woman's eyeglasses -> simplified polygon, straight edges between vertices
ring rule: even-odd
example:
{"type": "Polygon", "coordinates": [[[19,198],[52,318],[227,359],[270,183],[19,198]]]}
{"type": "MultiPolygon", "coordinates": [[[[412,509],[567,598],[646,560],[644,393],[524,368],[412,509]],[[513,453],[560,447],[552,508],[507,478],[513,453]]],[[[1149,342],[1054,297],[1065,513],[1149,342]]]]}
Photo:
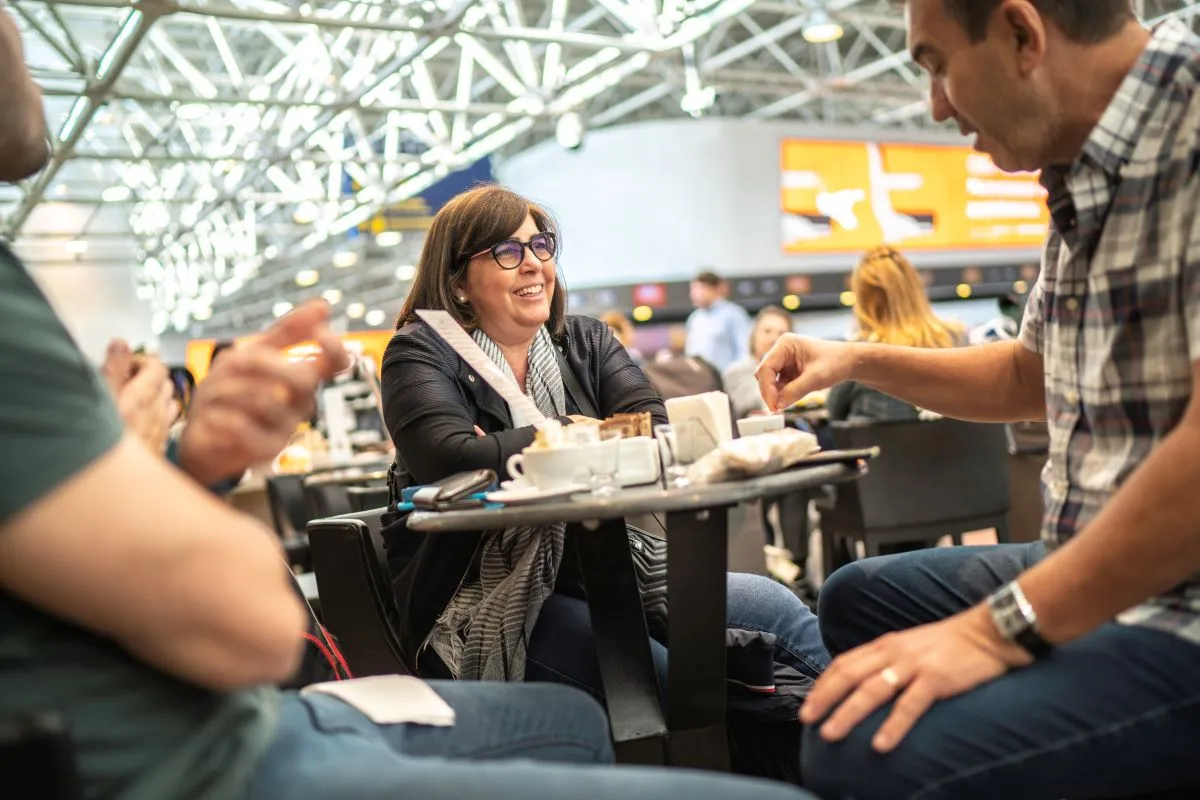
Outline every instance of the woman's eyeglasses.
{"type": "Polygon", "coordinates": [[[554,257],[556,253],[556,237],[554,233],[549,231],[536,233],[527,243],[514,238],[500,242],[487,249],[474,254],[471,258],[490,252],[494,260],[502,269],[510,270],[519,266],[524,259],[524,252],[527,247],[538,261],[544,262],[554,257]]]}

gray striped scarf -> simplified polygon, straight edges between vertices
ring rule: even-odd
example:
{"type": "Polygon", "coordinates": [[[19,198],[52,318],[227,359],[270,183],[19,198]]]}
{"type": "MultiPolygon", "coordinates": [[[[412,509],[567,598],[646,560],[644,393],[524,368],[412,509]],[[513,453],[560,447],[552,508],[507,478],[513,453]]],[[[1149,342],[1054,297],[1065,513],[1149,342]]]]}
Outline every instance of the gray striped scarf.
{"type": "MultiPolygon", "coordinates": [[[[545,600],[553,591],[563,551],[565,524],[513,527],[485,533],[480,546],[478,576],[468,574],[435,624],[429,643],[456,679],[520,681],[524,679],[527,642],[545,600]]],[[[543,326],[531,346],[525,392],[544,415],[557,417],[566,413],[564,387],[549,332],[543,326]]],[[[499,348],[483,331],[475,330],[474,339],[493,362],[515,382],[515,377],[499,348]]],[[[510,407],[514,428],[532,424],[510,407]]]]}

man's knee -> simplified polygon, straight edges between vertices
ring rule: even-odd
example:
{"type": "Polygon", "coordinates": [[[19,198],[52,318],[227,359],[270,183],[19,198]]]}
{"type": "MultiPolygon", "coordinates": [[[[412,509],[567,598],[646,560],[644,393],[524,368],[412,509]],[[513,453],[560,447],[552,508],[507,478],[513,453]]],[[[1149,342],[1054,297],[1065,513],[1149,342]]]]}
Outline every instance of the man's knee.
{"type": "Polygon", "coordinates": [[[803,785],[819,797],[834,800],[851,797],[855,800],[901,800],[912,795],[921,785],[921,779],[915,774],[915,766],[905,752],[903,744],[897,751],[886,756],[875,752],[871,745],[871,739],[882,718],[876,719],[872,717],[861,723],[844,740],[834,743],[825,741],[820,735],[816,726],[807,727],[803,736],[801,757],[803,785]]]}
{"type": "Polygon", "coordinates": [[[818,596],[818,609],[817,614],[824,643],[831,654],[836,655],[864,643],[859,617],[862,607],[861,601],[872,582],[867,572],[857,563],[850,563],[837,570],[822,584],[818,596]]]}

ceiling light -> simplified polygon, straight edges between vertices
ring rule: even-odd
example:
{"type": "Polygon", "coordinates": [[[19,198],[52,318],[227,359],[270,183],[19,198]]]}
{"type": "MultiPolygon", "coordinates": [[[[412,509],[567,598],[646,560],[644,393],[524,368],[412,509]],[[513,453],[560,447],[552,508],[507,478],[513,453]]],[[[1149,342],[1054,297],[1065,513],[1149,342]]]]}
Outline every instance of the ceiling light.
{"type": "Polygon", "coordinates": [[[89,246],[87,241],[82,239],[73,239],[65,242],[65,249],[70,253],[76,255],[81,255],[87,252],[89,246]]]}
{"type": "Polygon", "coordinates": [[[801,300],[799,296],[794,294],[789,294],[782,297],[781,304],[786,310],[793,311],[797,310],[801,304],[801,300]]]}
{"type": "Polygon", "coordinates": [[[856,302],[856,295],[853,291],[847,290],[840,293],[840,301],[842,305],[847,307],[854,306],[856,302]]]}
{"type": "Polygon", "coordinates": [[[263,254],[264,258],[268,260],[275,259],[279,253],[279,247],[276,245],[269,245],[264,249],[263,254]]]}
{"type": "Polygon", "coordinates": [[[284,301],[280,301],[275,303],[272,309],[272,313],[276,318],[281,317],[292,310],[293,306],[290,302],[284,301]]]}
{"type": "Polygon", "coordinates": [[[653,318],[653,310],[650,306],[640,305],[633,308],[631,315],[635,321],[642,322],[646,322],[653,318]]]}
{"type": "Polygon", "coordinates": [[[411,281],[415,277],[416,271],[416,267],[412,265],[401,265],[396,268],[395,273],[396,279],[403,282],[411,281]]]}
{"type": "Polygon", "coordinates": [[[104,202],[116,203],[126,200],[131,196],[132,192],[128,186],[122,185],[115,185],[102,190],[101,197],[104,202]]]}
{"type": "Polygon", "coordinates": [[[316,284],[319,280],[320,276],[318,270],[314,269],[304,269],[296,273],[295,282],[299,287],[310,287],[316,284]]]}
{"type": "Polygon", "coordinates": [[[385,231],[378,234],[375,238],[376,245],[384,248],[397,246],[403,241],[403,237],[402,233],[395,231],[385,231]]]}
{"type": "Polygon", "coordinates": [[[326,290],[322,293],[322,297],[331,305],[336,305],[342,300],[343,294],[341,290],[335,288],[326,290]]]}
{"type": "Polygon", "coordinates": [[[176,110],[176,117],[181,120],[188,121],[193,121],[202,119],[209,114],[209,107],[203,103],[186,103],[179,106],[176,110]]]}
{"type": "Polygon", "coordinates": [[[969,284],[961,283],[956,286],[956,293],[959,298],[964,299],[970,298],[972,294],[972,288],[969,284]]]}
{"type": "Polygon", "coordinates": [[[357,319],[362,317],[366,311],[365,305],[360,302],[352,302],[346,308],[346,314],[349,319],[357,319]]]}
{"type": "Polygon", "coordinates": [[[571,150],[575,150],[581,147],[584,134],[584,124],[580,115],[575,112],[566,112],[559,119],[556,125],[556,138],[561,147],[571,150]]]}
{"type": "Polygon", "coordinates": [[[211,318],[213,312],[211,307],[203,306],[193,310],[192,315],[193,318],[198,321],[206,321],[211,318]]]}
{"type": "Polygon", "coordinates": [[[386,319],[386,315],[384,311],[379,309],[373,309],[366,313],[364,320],[367,325],[374,326],[378,326],[384,323],[386,319]]]}
{"type": "Polygon", "coordinates": [[[817,44],[834,42],[842,38],[844,34],[843,28],[835,21],[829,15],[825,10],[819,9],[812,12],[802,31],[802,36],[807,42],[817,44]]]}
{"type": "Polygon", "coordinates": [[[293,215],[293,219],[295,223],[303,225],[310,224],[317,219],[320,213],[319,207],[314,203],[310,201],[305,201],[298,205],[293,215]]]}
{"type": "Polygon", "coordinates": [[[343,250],[335,253],[332,258],[332,263],[334,267],[340,269],[352,267],[358,262],[358,255],[356,252],[343,250]]]}

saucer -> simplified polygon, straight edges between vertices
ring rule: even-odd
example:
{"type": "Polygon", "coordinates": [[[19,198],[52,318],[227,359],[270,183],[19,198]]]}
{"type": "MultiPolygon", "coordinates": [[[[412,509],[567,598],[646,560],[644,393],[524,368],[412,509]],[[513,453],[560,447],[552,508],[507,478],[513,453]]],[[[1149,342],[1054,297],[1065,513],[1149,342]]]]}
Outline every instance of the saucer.
{"type": "Polygon", "coordinates": [[[485,498],[490,502],[511,505],[530,504],[564,497],[574,494],[587,491],[589,487],[579,484],[573,484],[553,489],[539,489],[524,482],[505,481],[501,490],[488,493],[485,498]],[[506,488],[505,484],[516,484],[506,488]]]}

